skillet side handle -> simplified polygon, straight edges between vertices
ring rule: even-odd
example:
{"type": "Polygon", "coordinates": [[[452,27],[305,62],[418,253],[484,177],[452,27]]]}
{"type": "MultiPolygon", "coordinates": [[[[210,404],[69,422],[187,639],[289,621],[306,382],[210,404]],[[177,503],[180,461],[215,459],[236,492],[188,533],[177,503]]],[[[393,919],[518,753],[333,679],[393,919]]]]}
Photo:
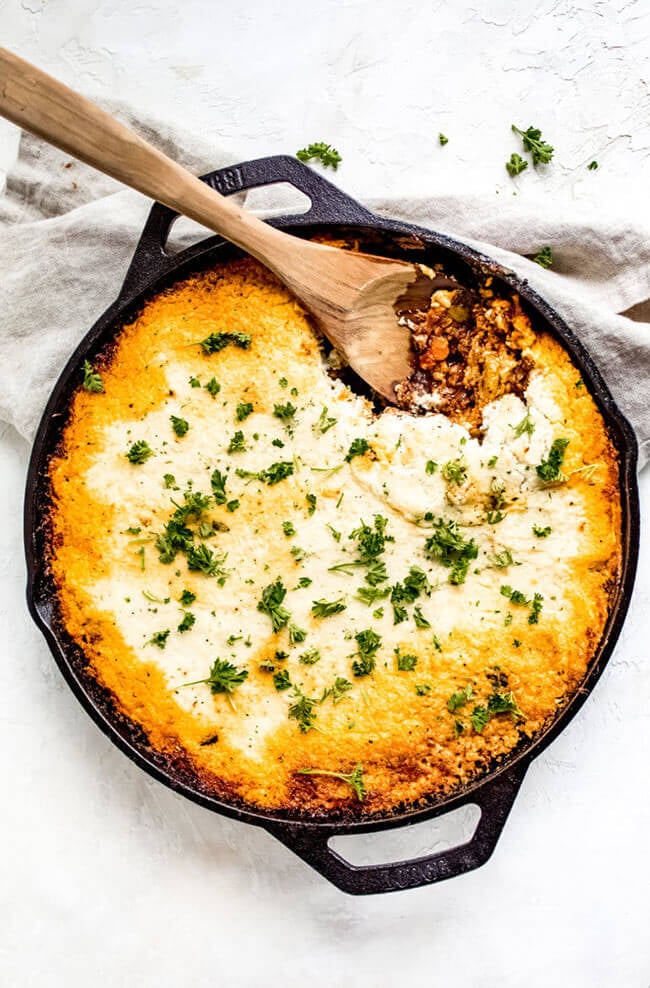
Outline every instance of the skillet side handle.
{"type": "MultiPolygon", "coordinates": [[[[421,887],[463,874],[479,867],[488,860],[495,848],[526,772],[528,765],[520,763],[501,773],[466,798],[453,805],[453,810],[463,805],[474,804],[479,806],[481,815],[474,834],[468,842],[441,852],[411,860],[378,865],[354,866],[329,847],[329,838],[346,832],[345,826],[322,829],[288,824],[265,824],[265,828],[324,877],[344,892],[355,895],[375,894],[421,887]]],[[[449,807],[440,812],[450,811],[449,807]]]]}
{"type": "MultiPolygon", "coordinates": [[[[315,171],[292,156],[278,155],[252,160],[217,170],[201,176],[201,180],[224,196],[267,185],[287,182],[310,199],[311,206],[308,211],[289,218],[297,225],[328,223],[362,223],[376,219],[371,212],[315,171]]],[[[199,244],[179,254],[170,255],[165,249],[171,228],[180,214],[168,207],[156,202],[150,212],[121,289],[120,300],[137,293],[150,282],[176,264],[180,256],[188,257],[201,253],[204,248],[199,244]]],[[[210,242],[218,241],[223,238],[215,237],[210,242]]]]}

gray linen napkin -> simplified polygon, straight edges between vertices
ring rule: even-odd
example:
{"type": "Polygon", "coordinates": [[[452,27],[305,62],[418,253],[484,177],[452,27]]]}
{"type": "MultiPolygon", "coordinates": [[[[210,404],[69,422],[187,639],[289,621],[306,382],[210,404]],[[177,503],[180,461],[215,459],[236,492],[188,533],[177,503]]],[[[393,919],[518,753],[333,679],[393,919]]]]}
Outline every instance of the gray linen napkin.
{"type": "MultiPolygon", "coordinates": [[[[151,202],[24,133],[18,160],[0,200],[0,416],[31,440],[47,397],[70,352],[118,292],[151,202]]],[[[650,454],[650,323],[637,321],[639,314],[648,319],[650,292],[650,223],[639,216],[623,218],[539,200],[492,197],[441,196],[427,199],[388,199],[366,203],[371,209],[453,235],[486,252],[521,275],[555,306],[592,354],[619,405],[635,429],[640,444],[640,467],[646,464],[650,454]],[[553,248],[554,268],[548,271],[524,257],[547,245],[553,248]],[[632,310],[636,321],[623,314],[632,310]]],[[[114,113],[196,174],[239,160],[198,137],[155,121],[134,121],[126,107],[112,106],[114,113]]],[[[268,209],[277,209],[278,200],[272,190],[262,202],[268,209]]]]}

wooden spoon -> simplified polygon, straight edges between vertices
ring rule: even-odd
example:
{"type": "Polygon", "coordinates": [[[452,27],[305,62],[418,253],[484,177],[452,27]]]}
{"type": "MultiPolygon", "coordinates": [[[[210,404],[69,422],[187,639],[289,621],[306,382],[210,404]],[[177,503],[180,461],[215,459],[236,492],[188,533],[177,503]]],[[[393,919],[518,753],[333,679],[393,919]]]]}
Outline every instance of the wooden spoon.
{"type": "Polygon", "coordinates": [[[14,123],[129,186],[218,232],[266,265],[289,287],[315,318],[321,330],[354,369],[373,389],[390,401],[395,400],[394,386],[411,373],[410,333],[407,327],[398,325],[395,306],[399,298],[402,309],[416,308],[412,300],[430,296],[436,284],[430,271],[408,263],[343,250],[299,239],[268,225],[225,198],[85,98],[7,50],[0,47],[0,113],[14,123]]]}

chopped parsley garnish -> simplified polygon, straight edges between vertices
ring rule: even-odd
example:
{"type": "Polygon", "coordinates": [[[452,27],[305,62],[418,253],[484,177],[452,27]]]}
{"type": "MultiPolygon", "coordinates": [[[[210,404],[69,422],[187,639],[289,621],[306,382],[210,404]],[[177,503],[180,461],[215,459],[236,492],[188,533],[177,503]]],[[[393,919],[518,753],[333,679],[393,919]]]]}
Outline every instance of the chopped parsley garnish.
{"type": "Polygon", "coordinates": [[[528,166],[528,161],[524,159],[517,153],[513,152],[508,162],[507,160],[505,167],[512,178],[524,171],[528,166]]]}
{"type": "Polygon", "coordinates": [[[226,505],[227,510],[232,513],[240,507],[240,503],[239,499],[234,499],[227,502],[226,505]]]}
{"type": "Polygon", "coordinates": [[[500,589],[501,594],[515,604],[525,606],[529,604],[529,600],[522,591],[515,589],[508,585],[502,585],[500,589]]]}
{"type": "Polygon", "coordinates": [[[423,616],[420,606],[416,605],[413,611],[413,619],[415,623],[416,627],[423,629],[430,628],[431,626],[430,622],[423,616]]]}
{"type": "Polygon", "coordinates": [[[226,574],[223,564],[226,558],[226,554],[217,554],[212,550],[208,548],[204,543],[198,546],[191,545],[186,552],[187,566],[190,571],[198,571],[207,576],[225,578],[226,574]]]}
{"type": "Polygon", "coordinates": [[[225,504],[227,500],[226,489],[226,475],[221,473],[218,469],[215,469],[211,476],[211,485],[215,502],[217,505],[221,505],[225,504]]]}
{"type": "Polygon", "coordinates": [[[537,474],[542,481],[546,483],[554,482],[563,479],[561,468],[564,462],[566,448],[569,444],[569,440],[564,438],[557,438],[553,442],[546,460],[542,461],[536,468],[537,474]]]}
{"type": "Polygon", "coordinates": [[[337,419],[333,417],[328,417],[328,408],[324,406],[320,414],[318,421],[314,427],[314,431],[324,434],[337,423],[337,419]]]}
{"type": "Polygon", "coordinates": [[[219,382],[218,382],[213,376],[204,387],[207,392],[214,398],[216,398],[216,396],[221,390],[221,386],[219,382]]]}
{"type": "Polygon", "coordinates": [[[550,268],[553,264],[554,260],[551,246],[545,246],[539,250],[537,254],[533,256],[532,260],[540,266],[546,269],[550,268]]]}
{"type": "Polygon", "coordinates": [[[294,473],[294,464],[290,461],[280,461],[270,465],[267,469],[259,472],[253,472],[237,469],[236,472],[237,476],[248,479],[257,479],[265,483],[269,486],[273,486],[294,473]]]}
{"type": "Polygon", "coordinates": [[[372,606],[377,600],[385,599],[392,590],[388,587],[382,588],[375,586],[360,586],[357,591],[356,596],[368,606],[372,606]]]}
{"type": "Polygon", "coordinates": [[[313,582],[311,578],[305,577],[301,577],[298,581],[297,588],[306,588],[310,586],[313,582]]]}
{"type": "Polygon", "coordinates": [[[433,521],[433,534],[425,541],[425,554],[441,563],[445,567],[451,570],[448,580],[452,585],[459,585],[465,582],[466,575],[471,561],[477,558],[478,548],[473,539],[464,539],[455,521],[439,518],[433,521]]]}
{"type": "Polygon", "coordinates": [[[467,465],[463,458],[458,459],[445,462],[441,469],[441,474],[446,482],[460,487],[467,479],[467,465]]]}
{"type": "Polygon", "coordinates": [[[416,695],[421,696],[425,696],[431,691],[432,687],[429,683],[423,683],[421,684],[416,684],[415,689],[416,695]]]}
{"type": "Polygon", "coordinates": [[[276,438],[272,440],[272,445],[279,448],[284,448],[285,444],[282,440],[276,438]]]}
{"type": "Polygon", "coordinates": [[[477,704],[474,708],[470,717],[471,722],[474,729],[477,733],[482,733],[485,727],[491,718],[490,714],[486,707],[477,704]]]}
{"type": "Polygon", "coordinates": [[[498,460],[498,456],[494,455],[489,459],[487,465],[489,469],[493,468],[496,464],[498,460]]]}
{"type": "Polygon", "coordinates": [[[352,669],[355,676],[360,677],[368,675],[374,670],[376,662],[374,657],[376,652],[380,647],[382,643],[382,637],[371,629],[367,629],[356,634],[355,639],[357,643],[357,650],[359,658],[352,663],[352,669]]]}
{"type": "Polygon", "coordinates": [[[588,167],[588,170],[597,170],[599,166],[599,164],[597,160],[592,160],[587,167],[588,167]]]}
{"type": "Polygon", "coordinates": [[[186,435],[189,430],[189,423],[183,418],[172,415],[170,417],[173,430],[177,437],[181,438],[186,435]]]}
{"type": "Polygon", "coordinates": [[[273,632],[277,632],[288,624],[291,615],[289,611],[282,605],[287,592],[282,583],[281,579],[278,577],[275,582],[265,587],[262,592],[262,599],[257,603],[257,608],[260,612],[265,613],[271,618],[273,632]]]}
{"type": "Polygon", "coordinates": [[[462,707],[472,698],[473,694],[472,684],[468,684],[466,687],[452,694],[449,698],[446,705],[449,712],[453,713],[462,707]]]}
{"type": "Polygon", "coordinates": [[[449,141],[448,137],[441,132],[438,134],[438,138],[440,146],[445,146],[448,142],[449,141]]]}
{"type": "Polygon", "coordinates": [[[340,542],[342,537],[342,533],[334,528],[329,522],[326,526],[336,542],[340,542]]]}
{"type": "Polygon", "coordinates": [[[281,388],[286,389],[288,386],[288,381],[286,377],[283,377],[279,379],[278,383],[281,388]]]}
{"type": "Polygon", "coordinates": [[[176,480],[174,475],[170,473],[164,473],[163,478],[164,488],[178,490],[178,486],[176,484],[176,480]]]}
{"type": "Polygon", "coordinates": [[[239,403],[236,408],[236,417],[237,421],[241,422],[246,420],[253,412],[254,408],[253,403],[249,402],[239,403]]]}
{"type": "Polygon", "coordinates": [[[539,538],[543,538],[547,537],[551,534],[552,530],[550,526],[541,527],[533,524],[532,529],[533,533],[539,538]]]}
{"type": "Polygon", "coordinates": [[[530,416],[530,411],[527,411],[525,416],[516,426],[512,427],[515,437],[518,438],[525,434],[532,436],[535,430],[535,425],[530,416]]]}
{"type": "Polygon", "coordinates": [[[312,665],[320,661],[321,656],[320,651],[316,648],[311,648],[300,655],[299,660],[300,663],[306,665],[312,665]]]}
{"type": "Polygon", "coordinates": [[[201,388],[201,383],[200,379],[193,375],[189,379],[189,383],[191,387],[195,389],[197,388],[201,388]]]}
{"type": "Polygon", "coordinates": [[[366,793],[363,777],[362,763],[357,763],[355,769],[349,773],[345,773],[316,769],[301,769],[297,770],[299,774],[317,776],[324,776],[338,779],[350,786],[359,801],[363,801],[366,793]]]}
{"type": "Polygon", "coordinates": [[[336,677],[333,685],[325,689],[321,699],[321,704],[330,696],[335,705],[343,699],[346,693],[352,689],[352,683],[344,677],[336,677]]]}
{"type": "Polygon", "coordinates": [[[231,695],[248,677],[248,670],[244,668],[239,669],[230,662],[217,658],[210,669],[210,675],[204,679],[181,685],[188,686],[203,684],[208,684],[212,694],[225,693],[231,695]]]}
{"type": "Polygon", "coordinates": [[[182,606],[187,607],[191,605],[196,599],[196,595],[191,591],[187,589],[184,589],[181,594],[180,598],[178,599],[182,606]]]}
{"type": "Polygon", "coordinates": [[[535,624],[539,623],[539,615],[541,612],[543,604],[543,595],[535,592],[531,607],[531,612],[528,618],[528,624],[535,624]]]}
{"type": "Polygon", "coordinates": [[[506,568],[511,565],[515,565],[515,563],[510,549],[506,548],[490,557],[491,565],[497,568],[506,568]]]}
{"type": "Polygon", "coordinates": [[[185,612],[182,620],[179,624],[177,629],[179,633],[183,633],[190,630],[195,623],[196,619],[194,614],[190,612],[185,612]]]}
{"type": "Polygon", "coordinates": [[[314,709],[318,701],[303,694],[295,685],[293,688],[294,692],[295,702],[289,706],[288,715],[290,719],[295,719],[302,733],[306,733],[313,728],[317,715],[314,709]]]}
{"type": "Polygon", "coordinates": [[[218,352],[230,345],[243,349],[249,349],[253,337],[250,334],[238,332],[217,332],[207,336],[204,340],[200,341],[200,345],[204,353],[211,354],[218,352]]]}
{"type": "Polygon", "coordinates": [[[290,401],[284,404],[275,404],[273,414],[274,416],[282,421],[287,425],[293,422],[297,409],[290,401]]]}
{"type": "Polygon", "coordinates": [[[285,521],[282,523],[282,527],[284,535],[289,538],[296,534],[296,529],[291,521],[285,521]]]}
{"type": "Polygon", "coordinates": [[[300,628],[291,621],[288,626],[289,640],[291,644],[296,644],[304,642],[307,636],[307,631],[300,628]]]}
{"type": "Polygon", "coordinates": [[[324,167],[330,167],[335,171],[342,159],[338,151],[329,144],[325,142],[313,142],[304,148],[296,152],[296,157],[303,162],[307,162],[313,159],[318,159],[322,163],[324,167]]]}
{"type": "Polygon", "coordinates": [[[142,464],[150,457],[154,455],[154,451],[150,447],[146,440],[140,440],[135,442],[134,442],[126,454],[127,459],[133,464],[142,464]]]}
{"type": "Polygon", "coordinates": [[[311,493],[305,495],[308,506],[308,514],[313,515],[316,509],[317,501],[317,496],[311,493]]]}
{"type": "Polygon", "coordinates": [[[353,440],[345,457],[345,462],[351,462],[356,457],[365,455],[370,448],[370,443],[364,438],[357,438],[353,440]]]}
{"type": "Polygon", "coordinates": [[[524,132],[513,124],[512,131],[520,135],[525,149],[531,153],[534,165],[543,164],[550,162],[553,156],[554,149],[550,144],[546,143],[541,140],[541,131],[531,126],[524,132]]]}
{"type": "Polygon", "coordinates": [[[413,671],[417,663],[418,659],[416,655],[407,653],[402,653],[398,646],[394,650],[397,660],[397,667],[398,671],[413,671]]]}
{"type": "Polygon", "coordinates": [[[83,363],[82,367],[84,376],[82,385],[85,390],[92,393],[99,393],[103,391],[103,384],[101,376],[98,372],[96,372],[90,362],[86,359],[83,363]]]}
{"type": "Polygon", "coordinates": [[[151,644],[155,645],[159,648],[164,650],[168,638],[170,633],[169,628],[167,630],[156,632],[152,637],[147,644],[151,644]]]}
{"type": "Polygon", "coordinates": [[[329,602],[323,599],[313,601],[311,610],[314,617],[324,618],[332,616],[345,610],[347,606],[343,597],[329,602]]]}
{"type": "Polygon", "coordinates": [[[288,670],[282,670],[274,673],[273,680],[274,686],[277,691],[283,691],[291,688],[291,682],[288,670]]]}
{"type": "Polygon", "coordinates": [[[238,429],[234,434],[230,441],[227,451],[229,453],[237,453],[246,451],[247,447],[244,435],[242,431],[238,429]]]}
{"type": "Polygon", "coordinates": [[[437,462],[432,460],[427,460],[425,467],[425,473],[428,475],[433,475],[436,471],[438,466],[437,462]]]}
{"type": "Polygon", "coordinates": [[[385,551],[386,543],[394,541],[394,537],[386,535],[387,519],[380,515],[375,515],[373,527],[363,522],[348,537],[357,541],[358,560],[363,564],[369,563],[385,551]]]}

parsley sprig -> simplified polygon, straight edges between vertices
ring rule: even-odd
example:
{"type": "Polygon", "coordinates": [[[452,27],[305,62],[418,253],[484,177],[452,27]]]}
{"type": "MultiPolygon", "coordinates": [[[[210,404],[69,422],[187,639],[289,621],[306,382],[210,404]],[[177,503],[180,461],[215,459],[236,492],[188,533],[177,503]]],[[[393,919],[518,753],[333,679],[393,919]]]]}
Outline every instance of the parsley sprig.
{"type": "Polygon", "coordinates": [[[296,152],[296,157],[303,162],[307,162],[313,159],[317,159],[326,167],[330,167],[335,171],[342,159],[338,151],[329,144],[324,142],[313,142],[296,152]]]}
{"type": "Polygon", "coordinates": [[[525,150],[531,153],[534,165],[543,164],[550,162],[553,156],[554,150],[552,146],[541,139],[542,135],[540,130],[530,125],[525,132],[513,124],[512,131],[520,135],[522,139],[525,150]]]}
{"type": "Polygon", "coordinates": [[[355,794],[358,800],[362,802],[366,794],[365,784],[364,784],[362,763],[358,763],[350,773],[346,773],[317,769],[301,769],[297,770],[299,774],[315,776],[324,776],[339,779],[348,785],[355,794]]]}

